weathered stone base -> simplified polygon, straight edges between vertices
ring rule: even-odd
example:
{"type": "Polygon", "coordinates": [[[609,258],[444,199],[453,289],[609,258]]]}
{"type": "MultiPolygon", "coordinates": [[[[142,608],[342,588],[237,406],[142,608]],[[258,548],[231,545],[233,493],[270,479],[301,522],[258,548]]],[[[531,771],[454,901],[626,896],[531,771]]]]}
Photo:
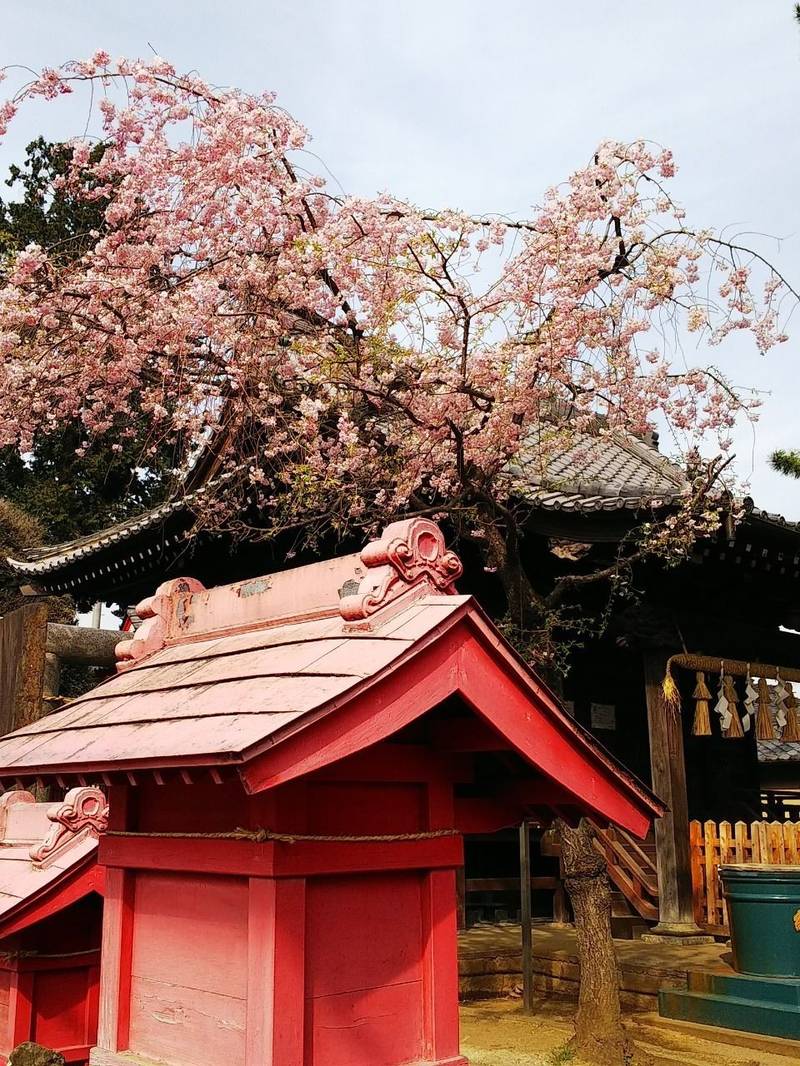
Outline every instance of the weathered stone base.
{"type": "Polygon", "coordinates": [[[644,943],[659,944],[673,944],[678,943],[684,946],[689,946],[715,943],[715,939],[713,936],[699,933],[697,934],[688,934],[660,933],[650,932],[641,935],[640,940],[644,943]]]}

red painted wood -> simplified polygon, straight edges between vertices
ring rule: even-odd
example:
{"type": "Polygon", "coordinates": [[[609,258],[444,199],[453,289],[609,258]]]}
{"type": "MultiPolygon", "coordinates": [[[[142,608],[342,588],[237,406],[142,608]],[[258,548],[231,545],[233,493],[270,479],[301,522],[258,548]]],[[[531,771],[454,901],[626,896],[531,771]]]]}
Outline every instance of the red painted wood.
{"type": "Polygon", "coordinates": [[[0,971],[0,1060],[13,1049],[13,1038],[11,1006],[10,1001],[11,997],[12,985],[16,979],[10,966],[0,971]]]}
{"type": "Polygon", "coordinates": [[[308,897],[308,955],[305,988],[307,1002],[305,1063],[315,1066],[350,1066],[424,1061],[422,1006],[424,997],[422,968],[423,936],[420,920],[423,874],[405,873],[323,879],[310,883],[308,897]]]}
{"type": "Polygon", "coordinates": [[[130,999],[130,969],[134,891],[133,876],[126,871],[119,869],[107,869],[101,953],[101,986],[97,1042],[99,1047],[111,1052],[127,1046],[130,999]]]}
{"type": "Polygon", "coordinates": [[[447,719],[431,722],[429,733],[432,745],[439,750],[450,752],[479,752],[512,750],[512,745],[486,722],[474,717],[447,719]]]}
{"type": "Polygon", "coordinates": [[[519,824],[519,804],[511,802],[504,802],[491,798],[456,797],[455,803],[454,824],[463,835],[491,833],[519,824]]]}
{"type": "MultiPolygon", "coordinates": [[[[306,785],[308,809],[306,827],[308,832],[323,834],[340,834],[344,825],[348,825],[352,834],[380,834],[416,832],[427,828],[426,795],[429,787],[422,783],[386,782],[370,782],[320,781],[312,778],[306,785]]],[[[444,785],[448,792],[452,792],[452,785],[445,780],[444,785]]]]}
{"type": "Polygon", "coordinates": [[[455,867],[463,863],[463,846],[460,836],[391,842],[335,842],[257,843],[226,840],[114,837],[107,837],[101,840],[100,859],[109,869],[129,869],[175,871],[238,876],[287,878],[348,872],[455,867]]]}
{"type": "Polygon", "coordinates": [[[46,888],[41,896],[35,896],[14,912],[9,920],[0,922],[0,936],[6,938],[30,927],[52,916],[58,915],[67,907],[93,893],[103,896],[105,889],[105,871],[96,864],[96,854],[91,854],[85,861],[74,868],[67,877],[60,881],[55,889],[48,892],[46,888]]]}
{"type": "Polygon", "coordinates": [[[28,957],[15,957],[11,955],[0,960],[0,969],[16,972],[34,972],[79,969],[88,970],[97,965],[99,961],[100,951],[98,949],[78,953],[67,958],[52,958],[32,956],[28,957]]]}
{"type": "Polygon", "coordinates": [[[459,1049],[457,927],[455,904],[456,893],[455,874],[451,871],[432,871],[425,879],[422,904],[423,936],[424,946],[423,961],[426,994],[424,1008],[426,1052],[433,1061],[447,1060],[458,1055],[459,1049]]]}
{"type": "Polygon", "coordinates": [[[172,1062],[238,1063],[244,1058],[247,981],[247,881],[231,877],[208,878],[158,873],[136,874],[136,908],[134,917],[131,961],[129,1038],[125,1045],[133,1055],[172,1062]]]}
{"type": "Polygon", "coordinates": [[[249,880],[248,897],[247,995],[246,1036],[244,1066],[269,1066],[272,1055],[272,1036],[274,1023],[273,992],[276,982],[275,963],[276,881],[260,878],[253,878],[249,880]]]}
{"type": "Polygon", "coordinates": [[[365,781],[382,782],[426,782],[443,777],[453,782],[469,783],[473,780],[472,761],[467,758],[456,758],[433,751],[426,745],[387,742],[374,744],[369,749],[356,752],[348,757],[323,767],[313,775],[313,780],[341,780],[349,782],[365,781]]]}
{"type": "Polygon", "coordinates": [[[32,989],[33,1005],[30,1038],[43,1046],[58,1049],[81,1049],[94,1042],[95,1033],[87,1031],[86,1003],[89,983],[89,967],[58,969],[54,966],[49,969],[35,973],[32,989]]]}
{"type": "Polygon", "coordinates": [[[474,608],[469,614],[404,662],[403,670],[388,674],[337,709],[337,714],[324,716],[257,757],[241,772],[247,788],[252,791],[271,788],[352,754],[392,735],[457,691],[466,704],[557,786],[560,794],[565,785],[588,813],[616,822],[635,834],[644,835],[659,805],[645,790],[624,780],[618,768],[559,707],[539,681],[516,660],[474,608]]]}
{"type": "Polygon", "coordinates": [[[298,1066],[306,1061],[304,1047],[305,1034],[304,987],[306,967],[306,882],[300,879],[275,882],[274,971],[272,1029],[272,1058],[268,1066],[298,1066]]]}
{"type": "Polygon", "coordinates": [[[406,658],[402,671],[390,673],[337,708],[336,713],[325,715],[252,760],[241,772],[245,787],[252,792],[274,787],[353,754],[387,738],[457,691],[463,637],[448,631],[433,644],[428,643],[412,658],[406,658]]]}
{"type": "Polygon", "coordinates": [[[19,1043],[29,1040],[31,1036],[33,1016],[33,989],[34,977],[32,972],[17,971],[16,978],[12,983],[9,1007],[12,1039],[11,1050],[19,1043]]]}

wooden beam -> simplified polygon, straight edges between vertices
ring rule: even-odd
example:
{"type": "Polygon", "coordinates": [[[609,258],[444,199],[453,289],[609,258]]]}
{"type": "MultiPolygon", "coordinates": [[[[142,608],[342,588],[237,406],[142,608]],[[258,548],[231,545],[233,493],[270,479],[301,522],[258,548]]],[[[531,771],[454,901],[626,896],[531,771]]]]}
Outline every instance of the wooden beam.
{"type": "Polygon", "coordinates": [[[101,838],[98,858],[101,865],[114,869],[155,870],[282,879],[312,876],[407,870],[454,869],[463,864],[463,842],[459,835],[392,841],[320,841],[298,840],[293,843],[261,842],[189,836],[185,838],[116,835],[109,831],[101,838]]]}
{"type": "Polygon", "coordinates": [[[116,664],[115,649],[118,644],[130,638],[133,634],[112,630],[107,630],[53,623],[48,623],[47,627],[46,650],[63,661],[88,665],[112,667],[116,664]]]}
{"type": "Polygon", "coordinates": [[[653,791],[667,805],[668,811],[655,822],[659,899],[659,922],[653,931],[658,934],[680,936],[697,935],[701,932],[694,922],[690,858],[688,805],[681,715],[664,702],[662,687],[668,653],[647,651],[643,656],[653,791]]]}

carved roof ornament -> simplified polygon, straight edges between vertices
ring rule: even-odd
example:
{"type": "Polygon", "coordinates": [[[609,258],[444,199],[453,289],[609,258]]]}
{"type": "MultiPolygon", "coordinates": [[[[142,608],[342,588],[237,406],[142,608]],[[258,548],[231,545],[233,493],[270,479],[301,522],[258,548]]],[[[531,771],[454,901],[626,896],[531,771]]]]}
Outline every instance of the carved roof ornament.
{"type": "Polygon", "coordinates": [[[52,825],[47,835],[42,842],[31,849],[30,858],[39,865],[47,865],[66,845],[70,844],[79,836],[83,837],[90,836],[98,837],[107,829],[109,808],[106,798],[101,790],[94,786],[83,786],[69,790],[62,803],[52,806],[46,814],[52,825]]]}
{"type": "Polygon", "coordinates": [[[414,518],[393,523],[387,526],[380,538],[366,545],[359,558],[369,572],[359,581],[348,581],[340,590],[340,612],[345,621],[363,620],[412,589],[449,594],[456,593],[455,582],[463,572],[463,566],[458,556],[447,548],[441,529],[432,521],[422,518],[414,518]]]}
{"type": "Polygon", "coordinates": [[[193,578],[181,577],[168,580],[160,585],[153,596],[146,598],[136,605],[135,613],[143,620],[133,639],[123,641],[116,646],[115,653],[120,670],[134,665],[140,660],[162,649],[170,637],[178,636],[191,622],[189,602],[193,593],[204,591],[205,585],[193,578]]]}

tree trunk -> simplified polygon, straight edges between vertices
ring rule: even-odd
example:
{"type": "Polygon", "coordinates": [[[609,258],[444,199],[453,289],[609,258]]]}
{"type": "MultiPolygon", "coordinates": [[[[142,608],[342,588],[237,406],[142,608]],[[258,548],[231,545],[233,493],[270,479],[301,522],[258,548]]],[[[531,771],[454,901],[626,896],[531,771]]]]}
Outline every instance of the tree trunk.
{"type": "Polygon", "coordinates": [[[580,976],[578,1008],[575,1020],[575,1034],[570,1044],[580,1057],[599,1066],[624,1066],[631,1061],[631,1050],[621,1020],[619,992],[620,978],[611,932],[611,901],[605,861],[593,848],[593,827],[582,818],[577,828],[571,828],[559,819],[556,826],[561,845],[563,875],[574,913],[580,976]]]}

